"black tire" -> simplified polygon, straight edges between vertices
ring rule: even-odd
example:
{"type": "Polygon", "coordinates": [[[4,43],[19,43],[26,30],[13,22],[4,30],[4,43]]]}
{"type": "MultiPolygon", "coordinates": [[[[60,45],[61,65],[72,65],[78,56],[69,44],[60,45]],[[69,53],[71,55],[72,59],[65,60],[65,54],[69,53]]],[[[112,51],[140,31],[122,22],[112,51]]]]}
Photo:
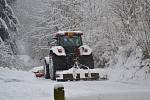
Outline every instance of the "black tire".
{"type": "Polygon", "coordinates": [[[65,70],[65,57],[63,56],[58,56],[54,54],[53,54],[52,58],[53,64],[53,75],[52,80],[56,80],[56,71],[61,70],[65,70]]]}
{"type": "Polygon", "coordinates": [[[88,55],[80,56],[79,61],[79,63],[88,67],[91,69],[94,69],[94,64],[93,55],[91,54],[92,55],[88,55]]]}
{"type": "Polygon", "coordinates": [[[49,66],[49,64],[47,64],[46,60],[44,60],[45,64],[45,79],[50,79],[49,66]]]}

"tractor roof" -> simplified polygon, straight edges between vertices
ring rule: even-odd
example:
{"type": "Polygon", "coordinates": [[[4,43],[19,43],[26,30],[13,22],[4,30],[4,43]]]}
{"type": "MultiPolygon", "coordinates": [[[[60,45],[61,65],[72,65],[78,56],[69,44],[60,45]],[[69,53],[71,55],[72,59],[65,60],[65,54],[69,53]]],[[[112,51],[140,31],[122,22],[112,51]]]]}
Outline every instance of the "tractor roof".
{"type": "Polygon", "coordinates": [[[83,35],[83,32],[79,31],[59,31],[55,33],[54,34],[55,37],[62,36],[70,36],[83,35]]]}

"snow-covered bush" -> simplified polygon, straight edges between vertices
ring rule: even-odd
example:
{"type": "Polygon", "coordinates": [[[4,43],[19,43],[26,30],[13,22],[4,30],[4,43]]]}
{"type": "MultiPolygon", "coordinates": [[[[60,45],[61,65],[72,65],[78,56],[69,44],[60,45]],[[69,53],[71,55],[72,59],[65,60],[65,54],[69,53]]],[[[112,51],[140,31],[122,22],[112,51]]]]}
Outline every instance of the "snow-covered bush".
{"type": "Polygon", "coordinates": [[[13,55],[12,56],[12,51],[6,46],[5,45],[5,44],[1,38],[0,39],[0,66],[2,67],[13,68],[20,69],[24,69],[22,68],[26,66],[22,63],[22,62],[17,56],[13,55]]]}
{"type": "Polygon", "coordinates": [[[10,6],[8,5],[6,0],[0,0],[0,23],[4,23],[1,25],[4,26],[0,28],[1,34],[2,35],[0,35],[3,40],[3,41],[7,42],[7,46],[8,44],[10,48],[14,54],[17,54],[18,50],[17,52],[17,48],[15,40],[18,34],[17,28],[18,26],[18,21],[14,14],[14,13],[10,6]]]}
{"type": "Polygon", "coordinates": [[[95,63],[95,67],[100,67],[101,68],[108,67],[107,64],[110,59],[110,58],[113,54],[114,53],[114,49],[107,40],[106,42],[104,38],[103,40],[100,41],[96,43],[96,45],[92,48],[94,48],[93,51],[94,59],[95,63]]]}
{"type": "Polygon", "coordinates": [[[150,27],[149,29],[150,23],[150,14],[149,10],[150,8],[149,4],[150,2],[147,0],[112,0],[112,10],[117,19],[119,17],[118,22],[122,24],[120,26],[120,30],[124,33],[122,34],[126,35],[132,39],[132,41],[134,41],[142,48],[144,55],[144,57],[145,59],[150,58],[150,33],[149,35],[150,27]]]}
{"type": "Polygon", "coordinates": [[[10,3],[10,5],[16,1],[18,0],[6,0],[9,5],[10,3]]]}
{"type": "Polygon", "coordinates": [[[147,59],[145,62],[145,64],[144,68],[146,73],[150,73],[150,59],[147,59]]]}
{"type": "Polygon", "coordinates": [[[108,74],[110,80],[120,80],[124,81],[133,80],[144,80],[148,78],[149,80],[149,77],[146,77],[147,73],[146,74],[144,66],[148,63],[147,62],[149,59],[144,60],[143,58],[144,58],[143,52],[141,48],[139,48],[141,47],[136,45],[130,44],[129,44],[126,46],[119,47],[119,49],[117,53],[113,56],[112,57],[108,63],[107,64],[109,65],[108,72],[109,76],[108,74]]]}
{"type": "MultiPolygon", "coordinates": [[[[23,69],[24,66],[25,68],[25,66],[19,58],[15,55],[13,55],[19,53],[17,52],[17,48],[15,40],[17,36],[18,31],[17,33],[18,22],[17,18],[14,15],[14,13],[10,6],[8,5],[6,0],[0,0],[0,65],[1,67],[14,68],[19,69],[23,69]]],[[[11,0],[7,0],[9,1],[11,0]]]]}

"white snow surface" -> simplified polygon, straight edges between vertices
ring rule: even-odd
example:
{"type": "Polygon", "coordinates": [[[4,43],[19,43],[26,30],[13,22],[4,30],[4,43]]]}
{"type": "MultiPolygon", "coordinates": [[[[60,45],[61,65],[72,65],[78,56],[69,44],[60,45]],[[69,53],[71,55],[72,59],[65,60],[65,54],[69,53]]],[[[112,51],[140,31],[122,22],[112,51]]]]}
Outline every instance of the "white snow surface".
{"type": "Polygon", "coordinates": [[[44,70],[44,66],[37,66],[39,67],[35,67],[29,71],[33,72],[36,72],[44,70]]]}
{"type": "Polygon", "coordinates": [[[5,22],[1,17],[0,19],[0,28],[8,29],[8,28],[5,22]]]}
{"type": "Polygon", "coordinates": [[[46,61],[47,64],[49,64],[49,57],[44,57],[46,61]]]}
{"type": "Polygon", "coordinates": [[[65,82],[60,82],[60,83],[53,81],[44,79],[36,78],[35,77],[33,73],[24,71],[20,71],[13,69],[12,70],[5,68],[1,68],[0,66],[0,99],[3,100],[54,100],[53,97],[54,86],[59,86],[56,84],[61,84],[64,86],[65,92],[65,100],[150,100],[150,85],[148,84],[144,81],[139,84],[138,82],[124,82],[104,81],[85,81],[65,82]]]}
{"type": "Polygon", "coordinates": [[[56,33],[53,34],[62,34],[63,35],[68,32],[75,33],[84,33],[81,31],[59,31],[56,33]]]}
{"type": "Polygon", "coordinates": [[[54,89],[58,89],[59,88],[64,87],[63,84],[59,83],[60,84],[55,84],[54,87],[54,89]]]}

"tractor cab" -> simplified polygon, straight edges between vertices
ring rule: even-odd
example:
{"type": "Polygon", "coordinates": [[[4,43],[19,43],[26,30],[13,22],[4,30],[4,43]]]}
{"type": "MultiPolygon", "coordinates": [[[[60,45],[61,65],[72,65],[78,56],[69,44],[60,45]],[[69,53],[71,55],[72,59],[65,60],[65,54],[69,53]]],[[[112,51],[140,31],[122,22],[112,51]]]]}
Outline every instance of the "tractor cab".
{"type": "Polygon", "coordinates": [[[95,68],[94,67],[94,62],[92,53],[92,49],[88,46],[87,45],[83,45],[82,38],[83,33],[80,31],[60,31],[58,32],[53,34],[54,36],[55,41],[55,45],[54,45],[50,47],[49,58],[49,62],[45,63],[46,67],[45,69],[47,69],[45,75],[45,76],[55,80],[57,76],[56,77],[56,72],[59,71],[67,70],[73,67],[76,61],[80,64],[80,65],[85,66],[91,69],[95,68]]]}
{"type": "Polygon", "coordinates": [[[82,37],[83,33],[79,31],[74,31],[64,32],[62,31],[54,34],[54,39],[56,39],[57,40],[56,45],[58,46],[62,46],[64,48],[67,55],[72,54],[76,54],[76,56],[79,52],[79,49],[78,48],[83,45],[82,39],[81,35],[82,37]]]}

